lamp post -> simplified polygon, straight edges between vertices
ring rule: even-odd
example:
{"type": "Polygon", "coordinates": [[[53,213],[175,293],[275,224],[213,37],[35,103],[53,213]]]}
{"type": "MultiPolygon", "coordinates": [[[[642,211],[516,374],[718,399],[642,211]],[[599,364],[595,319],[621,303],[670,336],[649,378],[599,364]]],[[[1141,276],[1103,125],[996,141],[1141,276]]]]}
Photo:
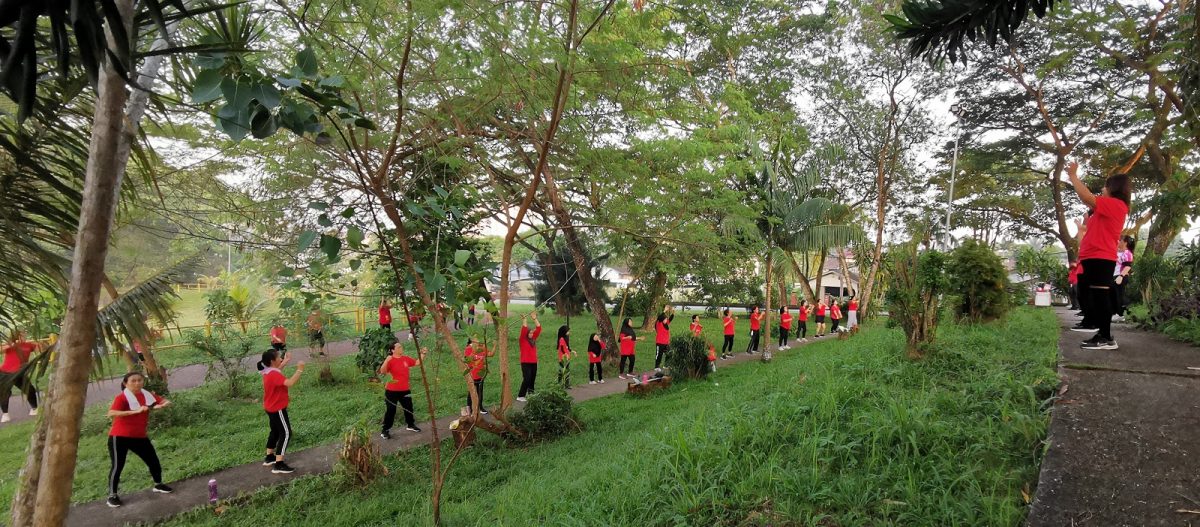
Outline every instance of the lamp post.
{"type": "Polygon", "coordinates": [[[948,251],[950,248],[951,235],[950,230],[953,202],[953,198],[957,167],[957,162],[959,150],[959,141],[961,134],[961,114],[962,108],[958,103],[951,106],[951,112],[955,115],[956,121],[956,129],[952,162],[950,182],[947,198],[947,208],[945,222],[943,249],[948,251]]]}

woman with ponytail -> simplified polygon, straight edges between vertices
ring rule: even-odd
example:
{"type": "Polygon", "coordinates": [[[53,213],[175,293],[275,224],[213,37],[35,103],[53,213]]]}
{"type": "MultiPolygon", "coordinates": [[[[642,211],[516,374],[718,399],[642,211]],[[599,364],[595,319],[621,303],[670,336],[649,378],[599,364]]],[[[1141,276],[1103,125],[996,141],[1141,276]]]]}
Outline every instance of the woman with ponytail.
{"type": "Polygon", "coordinates": [[[257,367],[263,378],[263,407],[268,416],[270,430],[266,445],[266,454],[263,465],[272,467],[272,473],[284,475],[295,471],[283,461],[292,431],[287,412],[289,401],[289,388],[298,381],[306,365],[303,361],[299,362],[295,372],[290,378],[285,376],[281,370],[290,360],[290,356],[283,355],[283,352],[272,349],[263,353],[257,367]]]}
{"type": "Polygon", "coordinates": [[[109,482],[109,494],[107,505],[114,508],[123,506],[118,494],[119,481],[128,453],[132,452],[144,461],[154,482],[153,492],[170,494],[174,490],[163,483],[161,465],[153,445],[147,435],[149,412],[171,406],[170,401],[162,398],[143,388],[145,379],[141,372],[130,372],[125,375],[121,382],[122,392],[116,396],[107,414],[113,421],[108,440],[108,447],[111,463],[109,482]]]}

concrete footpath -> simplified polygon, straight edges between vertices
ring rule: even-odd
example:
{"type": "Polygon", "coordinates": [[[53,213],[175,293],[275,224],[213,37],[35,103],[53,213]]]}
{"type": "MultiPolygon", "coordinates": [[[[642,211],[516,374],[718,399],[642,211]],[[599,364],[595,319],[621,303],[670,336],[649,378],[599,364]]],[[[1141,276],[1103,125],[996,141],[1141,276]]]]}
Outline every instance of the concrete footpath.
{"type": "Polygon", "coordinates": [[[1138,330],[1124,324],[1113,324],[1113,335],[1121,349],[1100,351],[1082,350],[1078,344],[1092,335],[1066,329],[1078,321],[1073,313],[1060,309],[1060,396],[1054,405],[1048,437],[1049,446],[1042,464],[1038,487],[1026,522],[1028,526],[1200,526],[1200,364],[1200,348],[1169,339],[1161,334],[1138,330]]]}
{"type": "MultiPolygon", "coordinates": [[[[125,506],[117,509],[108,508],[103,501],[75,504],[71,510],[66,525],[84,527],[102,527],[141,523],[153,523],[209,504],[207,486],[209,479],[217,479],[222,499],[246,495],[268,487],[285,484],[301,477],[332,472],[341,443],[337,442],[288,453],[287,463],[296,468],[296,472],[286,475],[273,474],[259,462],[227,468],[217,472],[167,483],[176,491],[171,495],[154,494],[148,489],[121,495],[125,506]]],[[[401,426],[392,430],[392,440],[383,440],[376,435],[373,439],[384,455],[429,444],[432,439],[431,427],[427,415],[417,423],[423,430],[419,433],[406,432],[401,426]]],[[[579,384],[568,392],[578,402],[626,392],[628,382],[610,374],[604,384],[579,384]]],[[[718,376],[721,369],[732,365],[761,359],[761,354],[750,355],[742,352],[727,360],[717,360],[718,376]]],[[[452,437],[447,427],[456,416],[438,417],[436,425],[441,439],[452,437]]],[[[782,353],[794,352],[805,345],[794,341],[791,350],[782,353]]],[[[830,335],[810,342],[834,340],[830,335]]],[[[519,409],[524,403],[516,402],[514,408],[519,409]]],[[[575,370],[575,378],[579,378],[580,372],[575,370]]],[[[422,412],[418,409],[417,413],[419,420],[422,412]]]]}

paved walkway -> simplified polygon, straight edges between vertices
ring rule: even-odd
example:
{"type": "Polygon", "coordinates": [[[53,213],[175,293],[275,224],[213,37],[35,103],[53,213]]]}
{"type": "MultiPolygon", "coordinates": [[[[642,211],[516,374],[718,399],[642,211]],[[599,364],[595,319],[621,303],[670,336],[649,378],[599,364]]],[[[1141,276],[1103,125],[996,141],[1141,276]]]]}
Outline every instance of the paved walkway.
{"type": "MultiPolygon", "coordinates": [[[[181,391],[197,387],[205,383],[208,372],[208,366],[204,364],[194,364],[168,370],[168,385],[171,391],[181,391]]],[[[89,406],[100,404],[111,404],[112,399],[120,390],[120,377],[97,380],[89,382],[85,405],[89,406]]],[[[14,389],[10,401],[10,416],[13,423],[33,418],[29,414],[29,407],[23,395],[14,389]]],[[[357,348],[354,339],[327,343],[326,352],[332,359],[357,352],[357,348]]],[[[293,355],[293,361],[303,360],[308,361],[312,360],[310,347],[289,349],[289,354],[293,355]]],[[[243,359],[243,366],[252,371],[261,357],[256,354],[243,359]]],[[[43,395],[47,379],[42,379],[39,387],[39,395],[43,395]]],[[[400,338],[407,339],[407,332],[403,332],[400,338]]]]}
{"type": "MultiPolygon", "coordinates": [[[[168,483],[176,490],[171,495],[153,494],[148,489],[121,495],[125,506],[112,510],[102,501],[77,504],[72,507],[67,522],[67,526],[90,527],[119,526],[134,523],[153,523],[209,504],[207,484],[210,479],[217,479],[222,500],[252,493],[267,487],[284,484],[301,477],[332,472],[340,442],[288,453],[287,458],[288,464],[296,467],[296,472],[289,475],[273,474],[258,462],[229,468],[213,473],[168,483]]],[[[431,427],[427,420],[418,422],[423,430],[419,433],[409,433],[400,428],[394,429],[392,441],[373,438],[384,456],[402,450],[427,445],[432,439],[431,427]]],[[[596,398],[626,392],[627,381],[610,378],[606,384],[582,384],[569,391],[576,403],[596,398]]],[[[730,359],[718,361],[718,370],[731,365],[761,359],[761,354],[750,355],[740,352],[730,359]]],[[[441,439],[449,439],[449,423],[459,416],[447,416],[436,419],[441,439]]],[[[834,337],[825,337],[809,341],[830,340],[834,337]]],[[[793,343],[793,351],[804,344],[793,343]]]]}
{"type": "Polygon", "coordinates": [[[1110,351],[1081,350],[1078,344],[1091,335],[1065,329],[1078,320],[1066,310],[1057,311],[1063,328],[1060,338],[1060,396],[1054,405],[1048,439],[1049,447],[1042,464],[1038,487],[1027,520],[1027,526],[1167,526],[1200,525],[1200,397],[1200,371],[1188,368],[1200,368],[1200,349],[1150,332],[1141,331],[1124,324],[1114,324],[1113,333],[1121,349],[1110,351]]]}

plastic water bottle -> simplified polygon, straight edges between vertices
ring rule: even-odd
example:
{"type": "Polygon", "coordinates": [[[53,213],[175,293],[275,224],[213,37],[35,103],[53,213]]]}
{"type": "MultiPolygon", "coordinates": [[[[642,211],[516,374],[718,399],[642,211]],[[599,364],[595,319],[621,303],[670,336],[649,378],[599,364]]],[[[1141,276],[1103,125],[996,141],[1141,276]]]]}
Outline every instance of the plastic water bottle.
{"type": "Polygon", "coordinates": [[[215,504],[218,500],[218,494],[217,481],[214,479],[210,479],[208,483],[209,496],[209,500],[210,504],[215,504]]]}

